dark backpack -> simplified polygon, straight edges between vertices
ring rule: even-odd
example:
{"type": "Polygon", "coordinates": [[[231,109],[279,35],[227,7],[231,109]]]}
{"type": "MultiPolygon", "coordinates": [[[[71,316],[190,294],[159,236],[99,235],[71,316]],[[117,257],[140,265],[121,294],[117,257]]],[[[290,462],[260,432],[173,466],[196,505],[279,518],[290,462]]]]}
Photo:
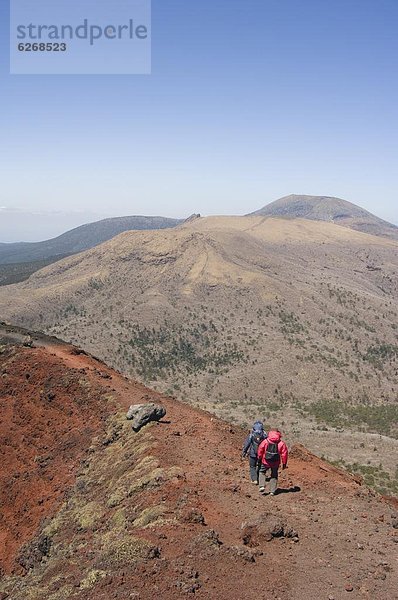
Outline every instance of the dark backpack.
{"type": "Polygon", "coordinates": [[[261,443],[265,438],[265,435],[263,431],[262,432],[258,431],[254,431],[251,435],[251,442],[252,446],[256,453],[257,455],[258,449],[258,448],[261,443]]]}
{"type": "Polygon", "coordinates": [[[278,447],[278,443],[276,443],[268,442],[265,454],[265,460],[268,462],[276,462],[280,460],[280,456],[278,447]]]}

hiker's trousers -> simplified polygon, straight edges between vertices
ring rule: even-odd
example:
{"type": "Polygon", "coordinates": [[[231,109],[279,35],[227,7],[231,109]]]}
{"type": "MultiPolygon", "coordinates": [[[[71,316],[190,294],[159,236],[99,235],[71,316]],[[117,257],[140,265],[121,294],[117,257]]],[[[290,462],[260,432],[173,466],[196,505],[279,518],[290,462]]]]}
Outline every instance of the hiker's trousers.
{"type": "Polygon", "coordinates": [[[262,463],[260,467],[259,476],[259,487],[265,487],[266,481],[266,474],[269,469],[271,470],[270,488],[270,492],[275,492],[277,488],[278,474],[279,465],[274,467],[269,467],[262,463]]]}
{"type": "Polygon", "coordinates": [[[257,481],[258,483],[259,477],[259,473],[261,462],[255,457],[250,456],[249,458],[250,474],[251,481],[257,481]]]}

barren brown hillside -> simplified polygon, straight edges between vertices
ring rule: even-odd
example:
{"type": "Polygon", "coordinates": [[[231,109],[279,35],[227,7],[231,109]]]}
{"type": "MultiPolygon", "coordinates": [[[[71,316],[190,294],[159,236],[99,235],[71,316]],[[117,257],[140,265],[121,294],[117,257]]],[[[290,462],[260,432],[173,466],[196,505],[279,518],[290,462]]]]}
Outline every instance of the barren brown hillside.
{"type": "Polygon", "coordinates": [[[360,207],[345,200],[338,198],[326,196],[321,196],[299,195],[293,194],[279,199],[252,213],[252,215],[271,216],[284,216],[290,218],[303,218],[318,221],[327,221],[359,231],[398,240],[398,228],[397,226],[383,220],[360,207]]]}
{"type": "Polygon", "coordinates": [[[3,457],[0,475],[11,493],[2,495],[1,536],[14,542],[1,552],[0,598],[11,600],[110,600],[199,597],[211,600],[257,598],[261,588],[270,600],[344,599],[398,599],[398,517],[396,503],[384,500],[357,480],[315,457],[299,445],[292,449],[288,469],[280,476],[280,493],[274,497],[259,495],[257,488],[248,482],[247,464],[239,459],[244,430],[130,381],[96,360],[61,342],[32,335],[28,339],[22,334],[15,339],[34,345],[26,348],[3,339],[0,357],[2,376],[1,403],[7,417],[0,422],[0,448],[3,457]],[[164,420],[134,433],[124,415],[130,403],[158,401],[168,410],[164,420]],[[48,425],[50,435],[43,434],[43,425],[48,425]],[[62,412],[63,417],[54,418],[56,411],[62,412]]]}
{"type": "Polygon", "coordinates": [[[249,424],[254,415],[284,423],[292,440],[305,441],[309,447],[338,461],[343,460],[359,470],[378,488],[394,491],[398,427],[397,367],[398,345],[398,243],[324,222],[257,217],[215,217],[195,220],[171,231],[127,232],[98,247],[41,270],[24,283],[0,289],[0,310],[4,319],[61,336],[85,348],[128,375],[231,420],[249,424]],[[385,469],[380,476],[380,461],[385,469]]]}

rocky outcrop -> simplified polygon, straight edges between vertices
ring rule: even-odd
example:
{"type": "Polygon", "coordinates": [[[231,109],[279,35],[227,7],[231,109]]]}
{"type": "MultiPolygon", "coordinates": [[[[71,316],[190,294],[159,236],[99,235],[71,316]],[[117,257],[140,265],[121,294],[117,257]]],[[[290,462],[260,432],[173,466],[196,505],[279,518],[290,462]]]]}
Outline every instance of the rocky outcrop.
{"type": "Polygon", "coordinates": [[[163,406],[152,403],[143,404],[131,405],[127,413],[127,419],[132,421],[132,429],[137,432],[143,427],[152,421],[158,421],[166,415],[166,411],[163,406]]]}
{"type": "Polygon", "coordinates": [[[42,535],[38,538],[33,540],[22,548],[17,560],[20,565],[27,571],[35,566],[41,562],[43,558],[48,556],[51,548],[51,539],[47,536],[42,535]]]}
{"type": "Polygon", "coordinates": [[[269,542],[278,537],[285,537],[292,538],[294,541],[298,541],[298,535],[296,531],[285,523],[278,517],[269,513],[264,513],[252,521],[242,523],[241,528],[241,537],[244,544],[251,547],[261,546],[265,542],[269,542]]]}
{"type": "Polygon", "coordinates": [[[186,219],[185,219],[184,223],[189,223],[202,217],[200,213],[193,213],[186,219]]]}

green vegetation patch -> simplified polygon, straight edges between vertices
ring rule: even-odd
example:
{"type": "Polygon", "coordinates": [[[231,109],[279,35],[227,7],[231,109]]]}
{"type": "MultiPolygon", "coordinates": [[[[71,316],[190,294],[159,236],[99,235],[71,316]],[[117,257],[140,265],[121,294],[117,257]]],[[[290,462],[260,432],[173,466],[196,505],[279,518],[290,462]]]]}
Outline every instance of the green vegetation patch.
{"type": "Polygon", "coordinates": [[[367,431],[391,436],[398,439],[398,405],[364,405],[352,406],[336,400],[322,400],[308,405],[307,411],[319,421],[335,427],[340,427],[365,426],[367,431]]]}
{"type": "Polygon", "coordinates": [[[92,528],[95,524],[99,522],[105,511],[103,507],[97,502],[93,501],[86,503],[82,502],[77,505],[73,512],[74,519],[81,528],[86,529],[92,528]]]}
{"type": "Polygon", "coordinates": [[[390,344],[380,344],[376,345],[373,345],[368,348],[366,352],[363,356],[363,360],[371,363],[377,368],[382,369],[385,363],[390,362],[398,357],[398,346],[390,344]]]}
{"type": "Polygon", "coordinates": [[[343,467],[350,472],[361,476],[367,486],[374,489],[379,493],[386,495],[398,496],[398,467],[393,477],[387,472],[383,470],[381,466],[367,465],[360,464],[356,462],[352,464],[347,463],[343,460],[339,460],[337,461],[329,461],[333,464],[339,467],[343,467]]]}
{"type": "Polygon", "coordinates": [[[93,569],[87,574],[85,578],[81,581],[80,586],[81,589],[89,589],[93,588],[96,584],[98,582],[102,579],[107,575],[105,571],[97,569],[93,569]]]}
{"type": "Polygon", "coordinates": [[[144,539],[132,536],[129,536],[123,539],[117,539],[108,545],[104,552],[102,560],[105,564],[111,567],[119,567],[125,565],[129,565],[140,560],[152,558],[158,554],[158,549],[144,539]]]}
{"type": "Polygon", "coordinates": [[[159,505],[160,506],[155,506],[149,507],[143,510],[141,514],[134,520],[133,525],[136,528],[141,528],[146,527],[153,524],[157,522],[162,515],[166,512],[164,507],[159,505]]]}
{"type": "Polygon", "coordinates": [[[164,471],[158,467],[158,460],[151,456],[147,456],[142,459],[134,466],[129,465],[119,477],[112,478],[108,485],[110,495],[107,502],[107,507],[112,508],[121,504],[123,500],[130,496],[134,493],[143,489],[149,485],[155,485],[161,479],[163,479],[164,471]]]}
{"type": "Polygon", "coordinates": [[[0,286],[3,286],[21,282],[27,280],[32,274],[41,269],[68,256],[67,254],[47,259],[33,261],[0,265],[0,286]]]}
{"type": "Polygon", "coordinates": [[[282,309],[279,313],[279,318],[281,325],[281,330],[284,334],[291,335],[301,333],[305,331],[305,327],[301,323],[298,317],[292,312],[288,312],[282,309]]]}
{"type": "Polygon", "coordinates": [[[187,327],[181,325],[173,326],[169,323],[157,329],[142,327],[135,325],[128,343],[132,351],[130,361],[136,372],[146,380],[152,380],[161,379],[173,374],[183,371],[190,374],[208,371],[218,372],[219,370],[245,360],[244,354],[238,347],[237,343],[221,339],[216,325],[211,321],[206,323],[191,324],[187,327]]]}

